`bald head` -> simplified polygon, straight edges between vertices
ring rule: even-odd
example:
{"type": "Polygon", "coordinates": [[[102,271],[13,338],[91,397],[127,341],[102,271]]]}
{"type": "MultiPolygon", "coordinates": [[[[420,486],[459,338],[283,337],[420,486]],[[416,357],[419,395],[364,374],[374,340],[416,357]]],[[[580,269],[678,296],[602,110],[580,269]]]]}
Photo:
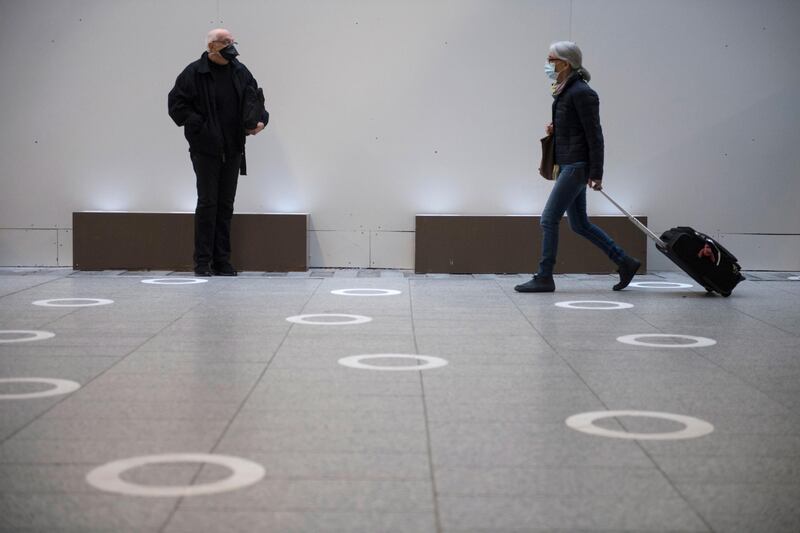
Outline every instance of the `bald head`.
{"type": "Polygon", "coordinates": [[[220,42],[223,44],[227,44],[226,41],[233,41],[234,39],[231,33],[227,29],[221,28],[217,28],[211,30],[207,35],[206,41],[209,46],[214,42],[220,42]]]}

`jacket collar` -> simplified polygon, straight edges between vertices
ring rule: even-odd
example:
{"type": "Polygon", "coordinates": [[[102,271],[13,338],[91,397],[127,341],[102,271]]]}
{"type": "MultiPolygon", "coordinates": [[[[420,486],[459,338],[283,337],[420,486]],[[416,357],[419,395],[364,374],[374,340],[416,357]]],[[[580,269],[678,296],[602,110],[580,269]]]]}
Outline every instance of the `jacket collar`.
{"type": "Polygon", "coordinates": [[[564,82],[564,84],[558,92],[558,93],[553,95],[554,100],[553,105],[559,100],[561,96],[565,94],[568,90],[578,79],[583,80],[576,72],[572,72],[568,78],[564,82]]]}
{"type": "MultiPolygon", "coordinates": [[[[210,61],[208,58],[208,52],[203,52],[200,58],[199,63],[198,72],[204,74],[210,73],[210,67],[209,65],[210,61]]],[[[241,63],[235,58],[229,62],[235,70],[241,68],[241,63]]]]}

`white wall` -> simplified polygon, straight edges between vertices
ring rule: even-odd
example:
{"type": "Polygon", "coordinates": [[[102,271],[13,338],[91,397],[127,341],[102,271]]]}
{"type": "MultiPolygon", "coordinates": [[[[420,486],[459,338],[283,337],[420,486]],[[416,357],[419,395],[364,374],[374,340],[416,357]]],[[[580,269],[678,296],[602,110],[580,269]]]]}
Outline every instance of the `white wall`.
{"type": "MultiPolygon", "coordinates": [[[[538,142],[552,103],[542,69],[549,42],[570,38],[581,45],[598,94],[606,137],[606,190],[638,214],[647,214],[656,231],[678,224],[695,226],[735,244],[744,268],[800,269],[800,180],[800,106],[797,102],[800,2],[771,0],[526,0],[0,0],[0,265],[71,265],[71,212],[87,210],[192,211],[195,199],[194,179],[182,133],[166,115],[166,96],[180,70],[202,52],[205,32],[221,24],[238,38],[241,57],[265,89],[272,120],[265,133],[248,141],[248,176],[241,178],[236,208],[240,212],[310,212],[311,266],[413,267],[415,213],[540,214],[551,185],[538,177],[538,142]]],[[[613,214],[613,206],[592,192],[589,214],[613,214]]],[[[651,248],[650,268],[671,268],[670,264],[651,248]]]]}

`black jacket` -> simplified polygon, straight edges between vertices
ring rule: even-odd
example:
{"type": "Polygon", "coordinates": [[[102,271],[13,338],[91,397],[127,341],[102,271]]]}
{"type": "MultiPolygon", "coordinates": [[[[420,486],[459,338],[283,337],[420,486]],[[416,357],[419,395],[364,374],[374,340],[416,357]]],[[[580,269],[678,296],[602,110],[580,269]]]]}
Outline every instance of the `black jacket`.
{"type": "MultiPolygon", "coordinates": [[[[181,72],[168,96],[168,111],[170,116],[177,125],[184,127],[184,134],[189,144],[189,151],[211,155],[224,155],[223,137],[219,120],[216,111],[213,79],[209,66],[208,53],[204,52],[198,60],[191,63],[181,72]]],[[[249,70],[234,58],[231,63],[234,86],[237,93],[240,109],[241,132],[240,143],[242,153],[241,174],[246,176],[246,163],[244,152],[246,130],[255,128],[258,121],[268,124],[269,116],[264,107],[263,93],[249,70]]]]}
{"type": "Polygon", "coordinates": [[[603,174],[604,152],[604,140],[599,115],[599,99],[597,94],[581,77],[575,76],[555,99],[552,105],[552,118],[554,129],[554,155],[555,163],[561,165],[580,162],[588,162],[588,178],[601,181],[603,174]]]}

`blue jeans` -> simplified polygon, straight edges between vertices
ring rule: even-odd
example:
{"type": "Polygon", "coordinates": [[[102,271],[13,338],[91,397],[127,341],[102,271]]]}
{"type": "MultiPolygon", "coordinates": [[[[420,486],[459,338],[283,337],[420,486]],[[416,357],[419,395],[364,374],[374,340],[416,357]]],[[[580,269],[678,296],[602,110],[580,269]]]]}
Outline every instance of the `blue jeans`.
{"type": "Polygon", "coordinates": [[[589,221],[586,211],[586,193],[588,180],[586,163],[581,162],[561,166],[560,172],[548,199],[540,220],[543,233],[542,252],[538,274],[542,276],[551,276],[556,260],[559,232],[559,224],[562,217],[566,211],[572,231],[587,239],[606,253],[613,262],[620,264],[625,255],[624,251],[601,229],[589,221]]]}

